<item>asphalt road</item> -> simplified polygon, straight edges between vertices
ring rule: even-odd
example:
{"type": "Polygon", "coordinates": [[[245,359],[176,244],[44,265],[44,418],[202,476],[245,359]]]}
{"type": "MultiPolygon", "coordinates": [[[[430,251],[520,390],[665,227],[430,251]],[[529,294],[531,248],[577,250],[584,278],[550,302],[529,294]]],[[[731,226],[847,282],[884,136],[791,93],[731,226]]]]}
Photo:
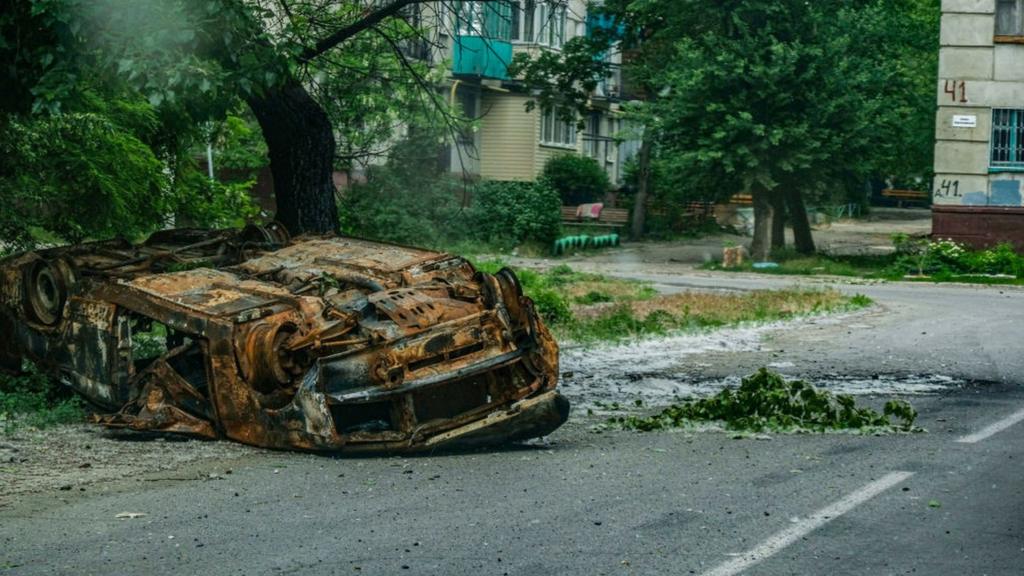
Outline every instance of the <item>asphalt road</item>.
{"type": "MultiPolygon", "coordinates": [[[[129,478],[85,490],[33,494],[0,509],[0,574],[436,574],[440,575],[631,574],[1024,574],[1024,357],[1024,290],[882,283],[842,288],[870,295],[880,306],[837,322],[772,333],[762,351],[711,355],[701,371],[726,375],[747,372],[769,361],[791,363],[793,372],[811,377],[832,372],[868,374],[937,373],[971,379],[972,384],[913,400],[927,434],[878,436],[842,435],[771,436],[769,440],[735,439],[724,433],[593,433],[581,418],[555,433],[548,444],[486,452],[415,457],[343,458],[264,452],[229,461],[208,461],[161,475],[129,478]],[[122,511],[146,514],[132,519],[115,518],[122,511]]],[[[683,273],[653,277],[666,291],[698,286],[757,288],[781,282],[772,278],[683,273]]],[[[612,271],[638,277],[642,270],[612,271]]]]}

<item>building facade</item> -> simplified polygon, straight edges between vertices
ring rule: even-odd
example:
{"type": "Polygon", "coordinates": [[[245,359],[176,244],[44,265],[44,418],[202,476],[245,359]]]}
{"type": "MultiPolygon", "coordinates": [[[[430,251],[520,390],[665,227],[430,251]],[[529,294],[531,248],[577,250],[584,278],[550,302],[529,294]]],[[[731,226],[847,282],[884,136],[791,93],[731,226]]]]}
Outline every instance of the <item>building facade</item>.
{"type": "Polygon", "coordinates": [[[622,97],[619,69],[621,62],[617,53],[608,54],[614,73],[597,87],[591,98],[591,108],[584,122],[586,128],[580,131],[575,123],[562,121],[552,110],[526,109],[531,94],[507,71],[512,58],[521,53],[535,55],[543,51],[557,51],[572,38],[585,35],[595,23],[588,15],[586,0],[510,0],[501,2],[458,1],[446,16],[450,20],[436,29],[450,37],[440,38],[435,44],[449,47],[448,54],[435,54],[433,59],[451,63],[449,97],[458,103],[465,114],[476,119],[476,129],[458,135],[450,149],[450,170],[488,179],[522,181],[535,180],[549,158],[562,154],[586,155],[595,159],[604,169],[613,183],[621,183],[624,165],[633,146],[620,144],[615,136],[624,130],[618,104],[622,97]]]}
{"type": "Polygon", "coordinates": [[[1024,251],[1024,0],[942,0],[935,157],[935,179],[933,185],[933,235],[940,238],[950,238],[980,247],[1009,241],[1024,251]]]}

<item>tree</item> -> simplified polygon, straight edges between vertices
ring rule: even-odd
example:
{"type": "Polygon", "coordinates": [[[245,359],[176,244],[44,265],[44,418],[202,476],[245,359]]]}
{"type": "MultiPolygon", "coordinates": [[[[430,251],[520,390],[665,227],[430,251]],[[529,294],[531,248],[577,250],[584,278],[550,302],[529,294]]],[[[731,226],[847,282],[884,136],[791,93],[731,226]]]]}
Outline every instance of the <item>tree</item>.
{"type": "MultiPolygon", "coordinates": [[[[17,65],[7,70],[18,86],[3,103],[8,114],[62,114],[82,91],[81,78],[88,77],[105,86],[119,83],[128,94],[141,96],[155,111],[165,126],[200,126],[223,119],[243,99],[258,121],[267,146],[278,205],[278,217],[293,233],[333,231],[338,225],[332,171],[366,154],[387,152],[376,148],[397,129],[431,117],[453,125],[458,121],[438,95],[425,63],[414,61],[405,54],[410,43],[436,41],[417,24],[420,7],[437,4],[426,0],[386,0],[375,3],[275,0],[16,0],[14,7],[0,14],[0,25],[4,33],[0,51],[8,51],[17,65]],[[343,138],[344,150],[337,155],[336,135],[343,138]],[[23,48],[31,36],[31,51],[23,48]]],[[[166,156],[167,149],[156,148],[156,156],[166,156]]]]}
{"type": "MultiPolygon", "coordinates": [[[[604,7],[619,34],[613,39],[626,49],[626,75],[638,83],[645,100],[628,108],[644,125],[644,143],[639,160],[638,196],[634,211],[636,228],[641,228],[651,156],[681,174],[707,198],[727,197],[739,191],[753,195],[755,212],[754,256],[767,259],[773,230],[777,245],[783,238],[778,223],[784,206],[793,222],[798,251],[814,251],[804,202],[850,179],[896,163],[892,147],[915,139],[915,150],[927,150],[931,134],[921,94],[930,99],[933,85],[921,82],[926,67],[913,65],[915,55],[921,55],[935,28],[914,29],[912,25],[931,21],[937,9],[935,0],[864,0],[859,2],[783,0],[609,0],[604,7]],[[912,106],[919,121],[911,138],[900,121],[912,106]]],[[[578,57],[555,63],[526,65],[526,79],[547,93],[574,81],[581,84],[604,71],[578,57]]],[[[914,162],[916,170],[925,162],[914,162]]]]}

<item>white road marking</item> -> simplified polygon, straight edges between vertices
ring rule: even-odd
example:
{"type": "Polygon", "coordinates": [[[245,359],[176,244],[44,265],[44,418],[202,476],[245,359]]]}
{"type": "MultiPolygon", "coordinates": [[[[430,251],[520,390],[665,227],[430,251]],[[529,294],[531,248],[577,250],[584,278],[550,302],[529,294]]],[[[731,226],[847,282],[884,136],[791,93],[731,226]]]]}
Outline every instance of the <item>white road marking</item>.
{"type": "Polygon", "coordinates": [[[766,559],[834,519],[844,514],[881,493],[913,476],[914,472],[899,471],[892,472],[833,503],[819,510],[788,528],[772,536],[755,548],[718,566],[704,576],[734,576],[766,559]]]}
{"type": "Polygon", "coordinates": [[[955,441],[959,443],[973,444],[981,441],[1012,426],[1020,421],[1024,420],[1024,408],[974,433],[961,437],[955,441]]]}

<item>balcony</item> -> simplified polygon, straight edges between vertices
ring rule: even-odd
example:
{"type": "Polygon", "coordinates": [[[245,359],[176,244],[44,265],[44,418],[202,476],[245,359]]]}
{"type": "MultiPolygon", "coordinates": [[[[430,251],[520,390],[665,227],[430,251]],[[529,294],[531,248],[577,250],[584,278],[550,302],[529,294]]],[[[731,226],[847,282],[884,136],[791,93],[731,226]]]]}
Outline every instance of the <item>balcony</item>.
{"type": "Polygon", "coordinates": [[[467,35],[458,35],[454,37],[453,52],[453,62],[452,71],[454,75],[468,76],[504,80],[509,78],[507,69],[512,59],[512,46],[510,42],[477,36],[467,35]]]}
{"type": "Polygon", "coordinates": [[[454,75],[504,80],[508,79],[508,66],[512,60],[511,28],[511,5],[504,2],[489,2],[467,1],[457,3],[456,14],[456,33],[453,39],[452,52],[452,71],[454,75]]]}

